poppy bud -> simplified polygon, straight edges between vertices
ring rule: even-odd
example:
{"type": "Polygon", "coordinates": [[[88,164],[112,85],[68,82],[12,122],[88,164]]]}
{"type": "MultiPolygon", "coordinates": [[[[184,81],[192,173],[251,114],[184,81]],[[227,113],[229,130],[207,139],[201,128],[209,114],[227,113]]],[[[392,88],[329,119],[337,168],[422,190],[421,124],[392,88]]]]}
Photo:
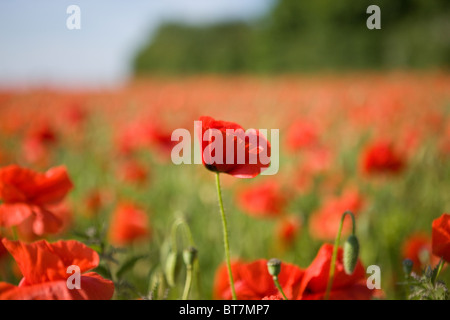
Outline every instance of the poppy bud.
{"type": "Polygon", "coordinates": [[[410,275],[412,271],[413,265],[413,261],[410,259],[404,259],[402,265],[403,263],[403,271],[406,273],[404,274],[410,275]]]}
{"type": "Polygon", "coordinates": [[[281,270],[281,262],[279,259],[273,258],[267,262],[267,265],[269,274],[273,276],[273,277],[277,277],[279,274],[281,270]]]}
{"type": "Polygon", "coordinates": [[[167,257],[165,267],[165,274],[167,282],[171,287],[175,286],[175,278],[177,262],[177,252],[173,251],[171,251],[167,257]]]}
{"type": "Polygon", "coordinates": [[[359,250],[359,243],[357,237],[354,235],[350,235],[344,245],[344,256],[343,260],[344,264],[344,267],[346,274],[351,275],[353,272],[356,266],[358,260],[359,250]]]}
{"type": "Polygon", "coordinates": [[[193,264],[197,256],[197,249],[193,247],[189,247],[189,248],[184,250],[183,253],[183,260],[187,267],[192,267],[193,264]]]}

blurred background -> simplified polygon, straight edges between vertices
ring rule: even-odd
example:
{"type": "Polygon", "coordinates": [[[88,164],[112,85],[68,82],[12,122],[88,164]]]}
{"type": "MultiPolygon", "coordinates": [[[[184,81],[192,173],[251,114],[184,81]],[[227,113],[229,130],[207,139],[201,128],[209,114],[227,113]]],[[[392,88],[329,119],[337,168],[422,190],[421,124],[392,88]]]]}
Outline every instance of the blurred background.
{"type": "Polygon", "coordinates": [[[449,3],[443,0],[360,1],[356,2],[342,1],[249,0],[187,1],[178,0],[160,1],[135,1],[131,4],[123,1],[65,1],[43,0],[38,3],[28,0],[0,1],[0,39],[2,46],[0,53],[0,82],[2,86],[37,84],[95,86],[120,84],[137,74],[253,73],[264,74],[338,70],[397,69],[446,69],[450,66],[449,3]],[[81,30],[68,30],[66,26],[66,8],[73,3],[81,8],[81,30]],[[367,30],[367,6],[377,4],[381,9],[381,30],[367,30]]]}

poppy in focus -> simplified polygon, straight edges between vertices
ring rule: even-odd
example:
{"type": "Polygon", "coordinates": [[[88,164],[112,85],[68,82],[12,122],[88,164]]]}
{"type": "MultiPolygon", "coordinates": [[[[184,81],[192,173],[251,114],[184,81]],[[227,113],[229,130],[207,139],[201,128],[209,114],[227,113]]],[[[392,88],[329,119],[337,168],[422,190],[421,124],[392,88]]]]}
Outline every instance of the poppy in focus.
{"type": "Polygon", "coordinates": [[[206,168],[214,172],[226,173],[238,178],[252,178],[258,175],[270,165],[270,144],[264,136],[257,130],[253,129],[245,131],[240,125],[230,122],[215,120],[211,117],[203,116],[199,119],[202,123],[201,132],[198,132],[201,146],[202,156],[202,161],[206,168]]]}

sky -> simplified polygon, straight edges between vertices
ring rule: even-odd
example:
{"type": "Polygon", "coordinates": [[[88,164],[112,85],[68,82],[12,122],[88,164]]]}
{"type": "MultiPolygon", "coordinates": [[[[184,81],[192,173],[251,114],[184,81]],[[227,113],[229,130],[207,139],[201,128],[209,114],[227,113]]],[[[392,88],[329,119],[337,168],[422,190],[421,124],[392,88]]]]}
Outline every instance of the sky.
{"type": "Polygon", "coordinates": [[[0,0],[0,87],[21,87],[44,86],[73,87],[98,87],[113,86],[126,82],[131,75],[131,62],[138,49],[153,35],[161,24],[168,21],[175,21],[193,24],[209,24],[231,20],[252,20],[265,14],[273,6],[274,0],[79,0],[0,0]],[[70,15],[66,11],[69,5],[76,5],[80,8],[81,30],[69,30],[65,24],[70,15]]]}

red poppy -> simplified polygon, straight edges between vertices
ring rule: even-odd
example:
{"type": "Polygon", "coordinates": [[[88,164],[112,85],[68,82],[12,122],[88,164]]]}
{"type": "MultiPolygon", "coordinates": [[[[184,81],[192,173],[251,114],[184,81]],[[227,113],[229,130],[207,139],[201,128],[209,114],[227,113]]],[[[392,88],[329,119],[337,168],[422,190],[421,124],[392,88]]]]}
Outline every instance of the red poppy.
{"type": "Polygon", "coordinates": [[[406,259],[407,258],[413,261],[413,270],[416,272],[420,272],[425,266],[430,265],[434,266],[438,263],[440,258],[435,256],[431,254],[431,239],[428,235],[421,233],[417,233],[412,235],[404,242],[403,247],[403,258],[406,259]]]}
{"type": "MultiPolygon", "coordinates": [[[[324,240],[332,240],[336,237],[339,227],[342,215],[345,211],[350,210],[356,215],[362,208],[364,204],[364,201],[361,195],[355,190],[349,188],[341,197],[334,197],[327,200],[318,211],[314,212],[310,219],[309,226],[310,233],[314,238],[324,240]]],[[[349,217],[346,217],[342,229],[342,234],[347,234],[351,229],[351,221],[349,217]]]]}
{"type": "Polygon", "coordinates": [[[0,225],[6,227],[16,226],[31,218],[32,220],[32,230],[37,235],[49,234],[58,232],[62,225],[62,221],[53,213],[51,208],[61,202],[69,191],[73,186],[70,180],[65,167],[62,166],[53,168],[44,173],[38,173],[28,169],[22,168],[16,165],[12,165],[0,169],[0,199],[4,200],[0,207],[0,225]]]}
{"type": "Polygon", "coordinates": [[[391,143],[386,141],[380,140],[368,146],[362,155],[361,162],[363,172],[368,174],[391,173],[395,174],[400,172],[404,169],[405,165],[405,159],[398,153],[394,149],[391,143]]]}
{"type": "Polygon", "coordinates": [[[66,121],[66,123],[74,127],[79,128],[86,120],[88,116],[86,109],[82,107],[82,104],[78,103],[73,103],[71,104],[66,106],[63,111],[62,116],[66,121]]]}
{"type": "Polygon", "coordinates": [[[257,185],[250,186],[238,193],[237,200],[238,205],[242,208],[242,210],[250,215],[260,217],[272,217],[277,216],[283,211],[286,201],[286,199],[280,188],[279,184],[273,181],[267,181],[257,185]]]}
{"type": "MultiPolygon", "coordinates": [[[[51,211],[54,216],[61,221],[61,225],[57,232],[53,233],[53,235],[60,235],[67,231],[72,223],[73,219],[73,215],[72,211],[67,202],[62,202],[57,205],[47,207],[48,210],[51,211]]],[[[35,233],[33,228],[34,224],[34,217],[35,216],[31,215],[20,224],[17,227],[18,234],[20,240],[29,242],[37,240],[42,236],[35,233]]]]}
{"type": "Polygon", "coordinates": [[[298,120],[291,125],[287,132],[287,144],[288,148],[292,151],[297,151],[297,150],[311,147],[317,145],[319,139],[319,135],[318,131],[316,127],[313,123],[306,121],[302,120],[298,120]]]}
{"type": "Polygon", "coordinates": [[[110,299],[114,292],[114,285],[112,281],[103,278],[95,272],[84,273],[97,267],[99,263],[99,257],[97,253],[82,243],[74,240],[62,241],[52,243],[42,240],[28,244],[18,241],[11,241],[3,239],[3,243],[17,263],[23,277],[18,286],[0,281],[0,300],[103,300],[110,299]],[[67,268],[73,265],[78,266],[80,270],[80,289],[68,289],[67,280],[73,273],[67,273],[67,268]]]}
{"type": "Polygon", "coordinates": [[[135,205],[127,203],[122,203],[117,208],[113,214],[110,229],[110,238],[111,242],[117,245],[126,245],[138,240],[144,239],[150,237],[150,230],[148,224],[148,217],[146,213],[135,206],[135,205]]]}
{"type": "Polygon", "coordinates": [[[140,185],[144,184],[147,180],[148,176],[148,172],[147,168],[143,166],[143,165],[136,161],[130,160],[128,160],[128,161],[122,164],[120,168],[119,175],[120,177],[123,181],[140,185]]]}
{"type": "Polygon", "coordinates": [[[172,133],[171,131],[162,129],[160,125],[155,125],[155,119],[153,117],[148,119],[135,121],[128,125],[120,131],[117,137],[117,144],[118,142],[120,152],[127,155],[140,149],[152,147],[165,157],[171,154],[172,148],[178,143],[171,140],[172,133]]]}
{"type": "Polygon", "coordinates": [[[300,219],[294,216],[292,216],[281,220],[278,226],[277,233],[278,237],[284,245],[291,245],[294,241],[298,234],[302,225],[300,219]]]}
{"type": "MultiPolygon", "coordinates": [[[[250,263],[233,262],[231,266],[234,280],[237,298],[243,300],[258,300],[271,298],[272,301],[275,297],[282,298],[274,284],[273,280],[267,269],[267,260],[261,259],[250,263]]],[[[301,279],[302,279],[304,271],[294,265],[283,263],[281,265],[281,271],[278,277],[281,287],[289,300],[297,296],[301,279]]],[[[227,269],[226,265],[222,264],[216,272],[214,286],[214,298],[219,299],[228,300],[232,298],[231,291],[229,284],[227,269]]]]}
{"type": "Polygon", "coordinates": [[[438,257],[442,257],[445,261],[450,262],[450,214],[444,213],[438,218],[433,221],[432,226],[432,253],[438,257]]]}
{"type": "Polygon", "coordinates": [[[24,157],[29,163],[38,164],[44,166],[49,163],[51,147],[57,143],[58,139],[57,135],[55,131],[51,125],[47,121],[42,121],[32,127],[25,138],[23,142],[23,149],[24,157]]]}
{"type": "Polygon", "coordinates": [[[90,191],[89,192],[85,198],[86,207],[87,211],[86,214],[91,217],[98,215],[103,208],[112,201],[111,196],[109,192],[102,190],[94,189],[90,191]]]}
{"type": "MultiPolygon", "coordinates": [[[[343,262],[343,250],[339,247],[335,268],[334,279],[329,298],[331,300],[363,300],[370,299],[375,292],[367,288],[365,270],[359,259],[352,275],[347,275],[344,269],[343,262]]],[[[333,249],[333,245],[329,244],[323,244],[316,257],[306,270],[302,279],[297,299],[308,300],[320,300],[324,298],[328,282],[331,260],[333,249]]]]}
{"type": "Polygon", "coordinates": [[[241,126],[235,123],[215,120],[210,117],[203,116],[199,119],[202,123],[202,127],[201,132],[198,132],[202,151],[202,161],[206,168],[212,171],[217,172],[226,173],[238,178],[253,178],[270,166],[270,144],[264,136],[257,130],[253,129],[245,131],[241,126]],[[227,156],[227,144],[233,147],[233,154],[231,154],[231,150],[227,156]],[[222,137],[220,147],[220,142],[215,141],[215,135],[222,137]],[[240,154],[243,155],[242,159],[238,159],[240,154]],[[220,150],[215,150],[215,145],[220,150]]]}

